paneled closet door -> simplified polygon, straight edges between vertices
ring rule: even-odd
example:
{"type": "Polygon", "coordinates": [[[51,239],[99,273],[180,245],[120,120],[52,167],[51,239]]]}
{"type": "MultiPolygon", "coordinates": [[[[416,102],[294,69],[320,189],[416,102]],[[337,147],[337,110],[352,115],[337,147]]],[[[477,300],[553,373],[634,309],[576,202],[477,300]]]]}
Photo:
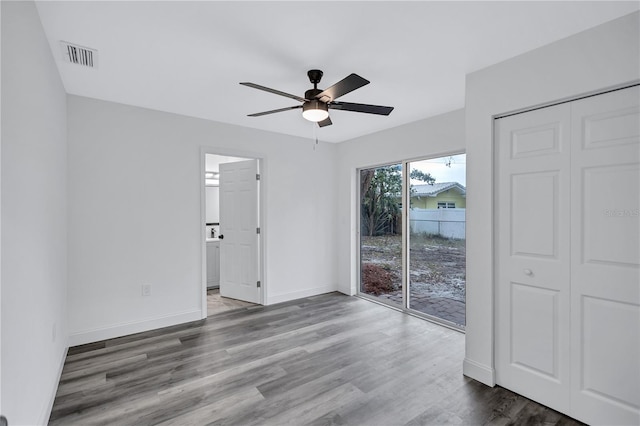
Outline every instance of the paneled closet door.
{"type": "Polygon", "coordinates": [[[639,107],[640,91],[638,86],[572,102],[572,142],[571,160],[572,226],[571,297],[572,319],[572,372],[571,379],[573,412],[575,417],[592,424],[640,424],[640,199],[640,118],[639,107]]]}
{"type": "Polygon", "coordinates": [[[570,155],[570,104],[563,104],[496,120],[497,196],[497,252],[496,325],[496,379],[498,384],[565,413],[569,412],[570,346],[570,184],[569,177],[570,155]]]}

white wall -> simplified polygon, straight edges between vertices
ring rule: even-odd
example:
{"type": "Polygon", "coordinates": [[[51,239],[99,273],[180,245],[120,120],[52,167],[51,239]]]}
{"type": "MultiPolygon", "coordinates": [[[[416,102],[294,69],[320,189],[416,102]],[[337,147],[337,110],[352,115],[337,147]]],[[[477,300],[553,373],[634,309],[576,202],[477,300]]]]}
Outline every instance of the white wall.
{"type": "Polygon", "coordinates": [[[219,186],[205,186],[205,192],[206,206],[205,211],[206,223],[219,223],[219,186]]]}
{"type": "Polygon", "coordinates": [[[337,210],[338,224],[337,243],[339,290],[346,294],[355,294],[357,289],[357,246],[358,242],[357,231],[357,217],[358,213],[356,168],[366,167],[412,159],[419,159],[427,157],[436,157],[463,152],[465,148],[464,111],[459,110],[391,129],[368,135],[338,144],[337,193],[338,197],[337,210]]]}
{"type": "Polygon", "coordinates": [[[578,96],[640,79],[640,14],[634,13],[490,67],[468,75],[466,85],[467,191],[467,310],[465,374],[487,384],[494,385],[493,347],[494,337],[493,314],[493,207],[491,202],[494,198],[492,179],[493,162],[492,117],[511,111],[578,96]]]}
{"type": "Polygon", "coordinates": [[[208,171],[219,172],[219,165],[222,163],[226,163],[237,162],[246,160],[246,158],[241,158],[229,156],[206,154],[205,157],[205,170],[208,171]]]}
{"type": "Polygon", "coordinates": [[[224,154],[256,153],[264,158],[262,184],[265,207],[264,237],[266,244],[265,284],[268,304],[335,290],[337,286],[335,245],[335,179],[332,171],[337,146],[321,143],[315,151],[310,140],[70,95],[68,99],[69,165],[69,303],[71,343],[76,344],[189,320],[200,318],[204,292],[202,287],[201,150],[203,146],[216,147],[224,154]],[[153,284],[152,297],[141,297],[142,283],[153,284]]]}
{"type": "MultiPolygon", "coordinates": [[[[219,223],[219,175],[215,179],[205,179],[205,184],[208,186],[205,188],[206,210],[205,208],[206,223],[219,223]]],[[[209,154],[205,154],[205,171],[210,172],[219,172],[219,165],[222,163],[232,163],[247,160],[247,158],[242,158],[227,156],[209,154]]],[[[211,229],[214,228],[217,235],[219,231],[219,226],[207,226],[205,234],[207,237],[211,235],[211,229]]]]}
{"type": "Polygon", "coordinates": [[[2,2],[2,152],[1,156],[2,210],[1,216],[2,290],[1,310],[2,324],[2,414],[6,415],[11,425],[47,423],[67,348],[66,293],[67,270],[66,209],[66,96],[48,43],[45,38],[35,6],[32,2],[2,2]]]}

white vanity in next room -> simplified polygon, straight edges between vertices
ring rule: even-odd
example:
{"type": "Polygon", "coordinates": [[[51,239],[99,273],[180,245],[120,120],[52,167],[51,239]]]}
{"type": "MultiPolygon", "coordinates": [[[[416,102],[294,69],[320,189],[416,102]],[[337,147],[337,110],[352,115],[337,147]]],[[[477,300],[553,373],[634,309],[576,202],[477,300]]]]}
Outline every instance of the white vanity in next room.
{"type": "Polygon", "coordinates": [[[206,254],[207,288],[218,288],[220,284],[220,242],[218,238],[207,238],[206,243],[206,254]]]}

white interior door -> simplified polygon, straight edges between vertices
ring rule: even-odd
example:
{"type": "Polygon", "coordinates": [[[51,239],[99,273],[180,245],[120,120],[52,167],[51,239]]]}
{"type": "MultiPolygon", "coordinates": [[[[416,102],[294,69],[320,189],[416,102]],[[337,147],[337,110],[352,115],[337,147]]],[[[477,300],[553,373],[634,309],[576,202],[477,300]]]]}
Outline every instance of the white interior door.
{"type": "Polygon", "coordinates": [[[259,226],[258,217],[258,159],[238,162],[220,164],[220,296],[256,303],[260,303],[259,270],[259,235],[257,231],[259,226]]]}
{"type": "Polygon", "coordinates": [[[564,104],[496,120],[498,173],[497,202],[497,231],[498,254],[497,258],[496,355],[496,380],[498,384],[562,412],[568,413],[570,401],[569,387],[570,277],[570,249],[569,245],[570,193],[569,171],[570,157],[570,105],[564,104]]]}
{"type": "Polygon", "coordinates": [[[640,116],[639,107],[640,91],[638,86],[572,102],[572,131],[573,137],[571,165],[572,203],[572,286],[571,300],[572,320],[572,400],[576,417],[591,424],[640,424],[640,168],[640,116]]]}

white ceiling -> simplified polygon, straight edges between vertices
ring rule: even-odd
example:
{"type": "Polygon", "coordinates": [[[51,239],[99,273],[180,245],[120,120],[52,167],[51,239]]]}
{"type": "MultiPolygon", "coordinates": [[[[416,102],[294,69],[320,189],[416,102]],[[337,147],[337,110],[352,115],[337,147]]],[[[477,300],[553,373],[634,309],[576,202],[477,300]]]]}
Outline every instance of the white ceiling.
{"type": "Polygon", "coordinates": [[[68,93],[308,138],[314,137],[313,125],[302,118],[299,110],[253,118],[246,114],[296,105],[297,101],[239,85],[240,81],[248,81],[301,96],[311,87],[305,72],[316,67],[325,72],[320,87],[325,88],[354,72],[371,81],[368,85],[342,97],[341,101],[395,106],[389,117],[332,110],[333,125],[316,130],[320,141],[338,142],[464,107],[465,74],[488,66],[639,9],[639,2],[588,1],[552,2],[370,2],[246,1],[218,2],[115,1],[107,2],[81,1],[62,2],[47,1],[36,4],[66,89],[68,93]],[[99,67],[95,70],[64,62],[59,40],[66,41],[99,50],[99,67]]]}

